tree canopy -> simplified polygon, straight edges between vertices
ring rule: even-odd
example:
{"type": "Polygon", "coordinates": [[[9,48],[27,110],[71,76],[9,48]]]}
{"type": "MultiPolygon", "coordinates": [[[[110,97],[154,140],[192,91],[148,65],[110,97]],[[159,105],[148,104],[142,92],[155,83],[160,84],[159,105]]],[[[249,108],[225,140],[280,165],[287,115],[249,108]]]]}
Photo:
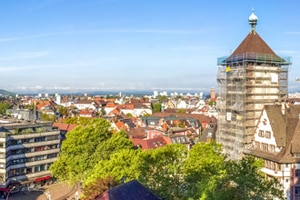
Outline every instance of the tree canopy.
{"type": "Polygon", "coordinates": [[[0,114],[3,115],[7,112],[5,111],[10,108],[10,107],[9,103],[5,102],[0,102],[0,114]]]}
{"type": "Polygon", "coordinates": [[[226,158],[222,153],[222,146],[214,143],[198,143],[189,150],[185,145],[177,144],[168,145],[164,147],[145,151],[130,149],[121,150],[114,153],[108,159],[98,162],[85,183],[83,187],[88,187],[94,183],[99,179],[103,179],[110,176],[120,183],[136,179],[163,199],[199,199],[203,200],[224,199],[236,200],[243,199],[273,199],[275,198],[282,199],[282,192],[279,188],[279,182],[275,179],[267,179],[260,171],[261,167],[260,162],[252,157],[245,157],[239,161],[226,160],[226,158]]]}
{"type": "Polygon", "coordinates": [[[215,143],[197,143],[190,150],[186,145],[180,144],[173,144],[158,148],[144,151],[140,149],[134,149],[132,143],[124,132],[112,133],[109,122],[103,119],[95,119],[84,126],[79,126],[67,134],[67,139],[63,142],[61,152],[59,158],[50,168],[51,172],[59,179],[73,183],[82,182],[86,198],[91,192],[95,195],[99,195],[104,189],[99,189],[96,193],[94,189],[99,181],[102,187],[107,188],[113,184],[120,184],[134,179],[138,181],[162,198],[175,200],[180,199],[194,200],[199,199],[204,200],[227,199],[233,200],[260,199],[283,199],[283,194],[276,179],[270,179],[260,172],[262,166],[261,161],[248,156],[239,161],[228,160],[222,153],[222,146],[215,143]]]}
{"type": "Polygon", "coordinates": [[[89,119],[91,118],[85,117],[72,117],[64,119],[63,123],[70,124],[85,125],[89,124],[91,120],[89,119]]]}
{"type": "Polygon", "coordinates": [[[153,106],[153,113],[157,112],[161,112],[161,107],[162,107],[161,103],[154,103],[153,106]]]}
{"type": "Polygon", "coordinates": [[[124,149],[128,149],[133,148],[133,144],[127,137],[126,133],[112,133],[110,123],[104,119],[99,118],[91,120],[84,126],[78,126],[67,134],[66,139],[62,144],[61,152],[58,159],[51,165],[50,170],[55,176],[61,180],[69,182],[71,184],[84,181],[88,176],[91,172],[91,171],[98,162],[102,160],[109,159],[110,155],[115,151],[119,150],[120,148],[124,149]]]}

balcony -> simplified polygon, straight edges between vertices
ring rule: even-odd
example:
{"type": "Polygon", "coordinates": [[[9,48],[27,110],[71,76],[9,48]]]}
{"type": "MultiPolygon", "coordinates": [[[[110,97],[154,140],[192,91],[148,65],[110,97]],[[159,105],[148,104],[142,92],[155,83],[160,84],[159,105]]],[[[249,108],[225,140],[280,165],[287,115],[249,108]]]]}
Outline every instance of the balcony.
{"type": "Polygon", "coordinates": [[[51,131],[49,132],[32,133],[26,133],[25,135],[25,133],[18,135],[19,134],[14,135],[10,135],[8,138],[8,140],[11,139],[11,138],[16,140],[21,139],[28,139],[38,137],[45,136],[58,135],[61,133],[58,131],[51,131]]]}
{"type": "Polygon", "coordinates": [[[23,158],[27,158],[36,156],[45,155],[56,153],[59,153],[60,151],[60,149],[58,148],[54,149],[47,150],[28,153],[23,154],[13,155],[8,156],[7,160],[5,161],[7,162],[11,160],[19,159],[23,158]]]}
{"type": "Polygon", "coordinates": [[[48,164],[52,163],[57,160],[57,157],[52,158],[43,160],[42,160],[30,162],[19,164],[13,165],[11,165],[5,169],[8,171],[14,169],[16,169],[28,167],[32,167],[37,165],[48,164]]]}
{"type": "Polygon", "coordinates": [[[9,146],[6,150],[7,151],[19,149],[30,148],[40,146],[52,145],[56,144],[60,144],[60,140],[50,140],[52,141],[48,141],[36,142],[23,144],[13,145],[9,146]]]}

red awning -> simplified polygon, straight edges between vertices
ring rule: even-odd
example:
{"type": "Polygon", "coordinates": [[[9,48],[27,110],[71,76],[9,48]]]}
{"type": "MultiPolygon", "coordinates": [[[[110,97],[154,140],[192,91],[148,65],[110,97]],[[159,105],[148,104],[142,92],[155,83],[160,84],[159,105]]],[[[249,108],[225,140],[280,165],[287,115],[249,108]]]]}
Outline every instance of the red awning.
{"type": "Polygon", "coordinates": [[[40,177],[33,180],[36,182],[50,179],[52,177],[50,176],[43,176],[45,177],[40,177]]]}
{"type": "Polygon", "coordinates": [[[0,191],[7,192],[9,192],[10,188],[0,188],[0,191]]]}

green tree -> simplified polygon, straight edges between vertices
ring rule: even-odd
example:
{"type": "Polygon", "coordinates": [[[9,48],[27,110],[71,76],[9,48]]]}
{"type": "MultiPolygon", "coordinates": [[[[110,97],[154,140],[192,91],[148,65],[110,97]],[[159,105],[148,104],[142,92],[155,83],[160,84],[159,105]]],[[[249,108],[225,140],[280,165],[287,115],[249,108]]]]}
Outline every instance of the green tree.
{"type": "Polygon", "coordinates": [[[221,154],[222,150],[222,146],[212,142],[210,143],[198,143],[192,147],[189,152],[189,156],[183,164],[184,166],[185,180],[187,183],[188,190],[186,196],[187,197],[195,199],[199,199],[203,194],[203,193],[208,186],[208,184],[216,178],[223,175],[224,171],[224,167],[225,157],[221,154]]]}
{"type": "Polygon", "coordinates": [[[161,197],[165,199],[182,199],[184,196],[184,189],[186,185],[184,180],[183,165],[182,165],[188,154],[187,146],[179,144],[174,144],[172,145],[168,145],[164,147],[150,150],[142,152],[139,156],[136,163],[135,169],[138,173],[138,180],[161,197]]]}
{"type": "Polygon", "coordinates": [[[168,101],[168,97],[164,95],[160,96],[158,96],[158,100],[161,102],[167,102],[168,101]]]}
{"type": "Polygon", "coordinates": [[[203,195],[204,199],[219,199],[246,200],[251,199],[262,200],[283,199],[283,192],[280,188],[280,184],[277,179],[268,177],[261,172],[262,160],[258,160],[253,157],[249,156],[245,156],[239,161],[234,161],[230,160],[226,162],[225,169],[226,171],[225,176],[219,177],[219,179],[215,179],[214,184],[209,184],[214,187],[207,187],[203,195]]]}
{"type": "Polygon", "coordinates": [[[68,133],[66,140],[62,143],[62,147],[60,155],[56,161],[51,165],[50,169],[53,174],[62,181],[66,181],[72,184],[79,182],[85,181],[89,175],[92,171],[95,165],[103,159],[109,159],[110,155],[116,150],[120,148],[132,148],[133,146],[130,140],[122,133],[117,133],[113,134],[111,129],[110,124],[107,120],[99,118],[95,118],[85,125],[80,125],[68,133]]]}
{"type": "Polygon", "coordinates": [[[162,106],[162,104],[160,103],[154,103],[153,106],[153,113],[157,112],[161,112],[162,106]]]}
{"type": "Polygon", "coordinates": [[[41,113],[40,118],[42,121],[50,121],[54,122],[56,120],[56,116],[52,114],[41,113]]]}
{"type": "Polygon", "coordinates": [[[58,110],[57,108],[59,114],[61,115],[59,116],[66,117],[68,116],[68,108],[63,106],[58,106],[58,110]]]}
{"type": "Polygon", "coordinates": [[[209,100],[208,104],[211,106],[215,105],[215,100],[209,100]]]}
{"type": "Polygon", "coordinates": [[[179,109],[175,111],[177,112],[175,113],[184,114],[186,113],[186,109],[179,109]]]}
{"type": "Polygon", "coordinates": [[[91,120],[90,118],[86,117],[70,117],[72,118],[68,118],[63,121],[64,123],[69,124],[85,125],[89,124],[91,120]]]}
{"type": "Polygon", "coordinates": [[[24,109],[34,110],[36,107],[36,105],[40,103],[36,102],[38,103],[36,104],[35,103],[27,104],[29,105],[24,105],[24,109]]]}
{"type": "Polygon", "coordinates": [[[5,111],[10,108],[10,107],[9,103],[5,102],[0,102],[0,114],[3,115],[7,112],[5,111]]]}
{"type": "Polygon", "coordinates": [[[111,155],[109,159],[103,159],[98,162],[93,169],[93,170],[89,175],[88,179],[84,182],[84,187],[89,187],[89,185],[93,183],[98,179],[104,178],[109,176],[114,177],[114,179],[120,183],[121,182],[125,181],[129,181],[133,179],[137,179],[138,175],[138,171],[135,168],[139,154],[141,153],[141,150],[134,150],[133,148],[129,149],[128,148],[126,149],[119,149],[121,150],[115,152],[111,155]]]}
{"type": "Polygon", "coordinates": [[[87,186],[83,188],[83,194],[80,199],[85,200],[94,200],[104,192],[110,188],[115,186],[118,184],[116,180],[114,180],[114,178],[110,176],[109,176],[105,178],[100,178],[95,181],[96,182],[91,183],[87,186]]]}
{"type": "Polygon", "coordinates": [[[104,108],[102,106],[100,113],[101,113],[101,117],[102,116],[107,114],[104,108]]]}
{"type": "Polygon", "coordinates": [[[94,158],[92,157],[90,158],[95,159],[106,160],[110,159],[110,156],[111,154],[120,150],[127,149],[133,149],[133,143],[129,140],[127,135],[125,131],[121,131],[112,135],[100,145],[98,145],[96,149],[94,155],[93,153],[94,158]]]}
{"type": "Polygon", "coordinates": [[[187,149],[185,145],[177,144],[164,146],[165,147],[143,151],[139,149],[135,150],[133,149],[122,149],[112,154],[109,159],[99,161],[91,173],[88,179],[84,183],[84,187],[89,187],[89,185],[94,183],[98,179],[102,179],[109,176],[113,177],[120,183],[124,181],[129,181],[133,179],[137,180],[161,197],[168,199],[182,199],[183,195],[183,190],[186,184],[184,181],[183,166],[182,164],[187,156],[187,149]]]}

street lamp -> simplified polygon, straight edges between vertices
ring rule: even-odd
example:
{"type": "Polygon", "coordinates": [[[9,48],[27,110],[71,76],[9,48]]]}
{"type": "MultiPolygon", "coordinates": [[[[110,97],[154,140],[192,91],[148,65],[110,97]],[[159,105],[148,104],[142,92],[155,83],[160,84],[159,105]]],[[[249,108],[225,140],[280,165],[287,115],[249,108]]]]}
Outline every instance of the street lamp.
{"type": "Polygon", "coordinates": [[[17,187],[13,186],[12,189],[11,187],[7,194],[6,199],[7,200],[8,200],[10,194],[12,190],[13,190],[17,187]]]}

